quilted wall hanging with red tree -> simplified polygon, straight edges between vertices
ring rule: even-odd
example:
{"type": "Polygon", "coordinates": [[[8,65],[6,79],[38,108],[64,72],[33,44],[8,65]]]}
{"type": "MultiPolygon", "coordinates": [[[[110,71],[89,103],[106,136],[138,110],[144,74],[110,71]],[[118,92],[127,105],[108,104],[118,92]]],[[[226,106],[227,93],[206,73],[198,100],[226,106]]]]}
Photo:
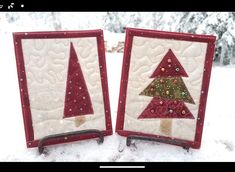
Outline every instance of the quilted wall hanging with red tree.
{"type": "Polygon", "coordinates": [[[184,102],[195,104],[193,99],[190,94],[182,78],[180,77],[188,77],[188,76],[184,69],[171,49],[169,49],[158,66],[150,77],[155,79],[139,94],[141,95],[153,97],[151,101],[143,111],[137,119],[154,118],[162,118],[160,125],[161,132],[170,135],[172,122],[169,118],[183,118],[194,119],[194,117],[190,111],[187,107],[184,102]]]}
{"type": "Polygon", "coordinates": [[[83,74],[81,68],[76,52],[72,43],[70,45],[70,55],[68,68],[67,81],[64,110],[64,118],[67,118],[77,116],[81,116],[90,114],[94,114],[93,109],[91,101],[89,94],[83,74]]]}

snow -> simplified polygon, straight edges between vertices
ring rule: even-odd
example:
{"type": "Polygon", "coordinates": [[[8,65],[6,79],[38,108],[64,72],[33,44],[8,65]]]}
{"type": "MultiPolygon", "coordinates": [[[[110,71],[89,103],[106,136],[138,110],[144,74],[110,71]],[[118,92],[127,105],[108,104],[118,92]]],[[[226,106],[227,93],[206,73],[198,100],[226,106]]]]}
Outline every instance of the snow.
{"type": "MultiPolygon", "coordinates": [[[[0,161],[93,161],[97,162],[102,161],[144,161],[148,162],[153,161],[235,161],[235,139],[234,135],[235,127],[235,113],[234,106],[235,88],[234,90],[235,80],[234,78],[235,70],[234,66],[223,67],[213,66],[207,105],[201,149],[190,149],[188,152],[180,147],[161,143],[142,141],[134,141],[133,145],[129,147],[126,146],[126,138],[120,136],[114,133],[112,136],[106,136],[103,144],[98,145],[95,139],[51,146],[46,149],[48,153],[45,155],[39,155],[37,148],[26,148],[20,97],[20,91],[18,85],[15,57],[12,36],[12,31],[47,30],[53,30],[53,26],[41,24],[38,17],[37,23],[34,27],[34,23],[30,23],[31,19],[23,21],[18,20],[16,25],[12,25],[5,21],[0,17],[0,39],[2,43],[0,45],[0,74],[1,72],[0,99],[1,110],[0,129],[1,140],[0,147],[0,161]],[[29,24],[31,28],[27,27],[29,24]]],[[[115,126],[120,83],[123,53],[106,53],[106,57],[109,85],[109,90],[113,129],[115,130],[115,126]]],[[[117,34],[106,31],[104,33],[104,39],[108,41],[108,46],[116,45],[118,41],[124,41],[124,34],[117,34]]]]}
{"type": "Polygon", "coordinates": [[[109,51],[112,47],[116,47],[118,44],[118,42],[124,42],[125,40],[125,34],[121,33],[117,33],[115,34],[109,31],[105,30],[104,33],[104,41],[108,42],[107,43],[107,48],[109,51]]]}

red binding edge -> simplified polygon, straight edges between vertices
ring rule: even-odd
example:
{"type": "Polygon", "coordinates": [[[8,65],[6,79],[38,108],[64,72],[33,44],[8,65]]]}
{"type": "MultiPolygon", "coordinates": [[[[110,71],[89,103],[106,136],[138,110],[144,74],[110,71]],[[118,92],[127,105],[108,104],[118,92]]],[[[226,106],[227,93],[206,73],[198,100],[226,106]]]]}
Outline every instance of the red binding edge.
{"type": "Polygon", "coordinates": [[[176,142],[171,142],[172,144],[180,146],[186,146],[194,148],[199,149],[201,145],[202,134],[205,114],[207,97],[208,93],[210,78],[215,46],[215,42],[216,38],[215,36],[203,35],[184,33],[168,32],[152,30],[138,29],[130,28],[126,28],[126,33],[123,62],[119,98],[117,115],[116,128],[116,132],[120,135],[126,137],[130,135],[136,135],[162,139],[169,143],[169,141],[178,141],[176,142]],[[204,70],[202,83],[200,100],[196,128],[196,132],[194,141],[191,141],[174,138],[157,135],[142,133],[143,132],[127,131],[123,129],[124,123],[125,111],[126,101],[126,97],[128,81],[130,62],[132,46],[133,38],[134,36],[154,38],[170,39],[188,41],[199,42],[203,42],[208,43],[206,53],[206,57],[204,65],[205,70],[204,70]]]}
{"type": "MultiPolygon", "coordinates": [[[[70,38],[93,37],[97,38],[98,53],[99,63],[100,72],[103,96],[104,105],[104,109],[106,124],[106,130],[101,131],[105,136],[112,135],[113,131],[112,130],[111,115],[108,88],[107,74],[106,65],[105,51],[103,35],[103,30],[84,30],[82,31],[60,31],[38,32],[17,32],[13,33],[13,37],[16,57],[16,62],[20,92],[22,109],[24,125],[26,139],[26,143],[27,147],[37,147],[40,140],[35,140],[33,132],[32,121],[28,92],[25,69],[22,46],[21,39],[40,39],[61,38],[70,38]],[[23,78],[22,82],[19,78],[23,78]]],[[[69,142],[93,138],[95,138],[98,136],[95,134],[85,134],[87,135],[75,136],[70,136],[65,139],[63,138],[59,139],[51,140],[45,143],[45,145],[49,145],[69,142]]]]}

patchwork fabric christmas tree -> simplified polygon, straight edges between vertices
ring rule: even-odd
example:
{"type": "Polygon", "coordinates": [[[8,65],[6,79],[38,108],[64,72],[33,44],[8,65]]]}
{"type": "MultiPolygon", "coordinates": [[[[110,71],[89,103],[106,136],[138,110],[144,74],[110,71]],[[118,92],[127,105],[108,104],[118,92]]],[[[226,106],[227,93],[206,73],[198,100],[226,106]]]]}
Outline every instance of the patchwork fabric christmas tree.
{"type": "Polygon", "coordinates": [[[165,56],[151,76],[150,78],[154,78],[154,80],[139,94],[142,95],[153,97],[153,98],[138,118],[140,119],[147,118],[185,118],[194,119],[194,117],[187,107],[184,102],[195,104],[193,99],[190,94],[182,78],[180,77],[189,77],[171,49],[169,49],[165,56]]]}
{"type": "Polygon", "coordinates": [[[70,45],[70,55],[68,68],[67,81],[66,92],[64,110],[64,118],[68,118],[69,117],[85,115],[94,113],[91,101],[89,94],[83,74],[81,68],[76,52],[72,43],[70,45]]]}

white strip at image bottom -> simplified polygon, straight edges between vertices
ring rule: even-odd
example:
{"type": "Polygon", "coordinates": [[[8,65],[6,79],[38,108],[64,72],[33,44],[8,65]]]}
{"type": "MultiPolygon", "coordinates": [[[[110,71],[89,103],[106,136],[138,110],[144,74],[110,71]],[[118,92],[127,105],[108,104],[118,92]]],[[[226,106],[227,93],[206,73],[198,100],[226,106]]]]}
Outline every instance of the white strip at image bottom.
{"type": "Polygon", "coordinates": [[[100,166],[100,168],[145,168],[145,166],[100,166]]]}

